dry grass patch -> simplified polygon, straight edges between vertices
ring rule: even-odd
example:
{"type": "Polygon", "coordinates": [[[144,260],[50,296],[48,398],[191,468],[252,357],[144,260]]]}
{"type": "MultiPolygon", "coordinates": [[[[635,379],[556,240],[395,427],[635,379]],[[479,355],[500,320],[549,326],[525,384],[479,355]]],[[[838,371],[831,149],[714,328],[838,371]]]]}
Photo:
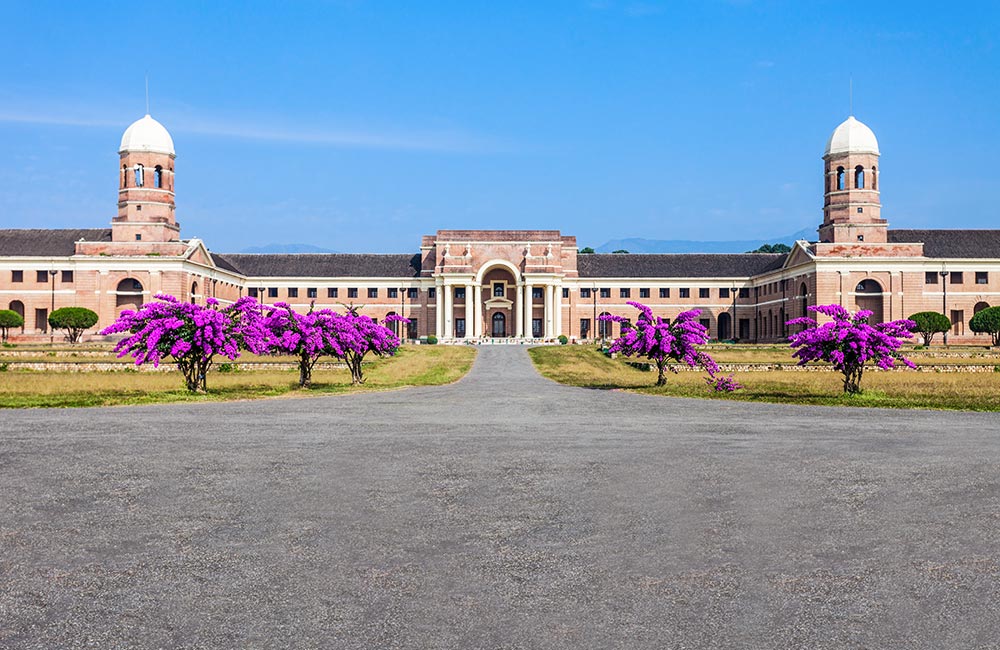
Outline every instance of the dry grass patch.
{"type": "Polygon", "coordinates": [[[395,357],[374,360],[366,366],[366,384],[352,388],[348,369],[314,370],[312,389],[302,390],[297,388],[298,370],[242,370],[238,361],[230,366],[235,372],[220,372],[218,361],[208,377],[209,394],[194,395],[184,389],[182,376],[177,372],[57,372],[13,371],[0,373],[0,408],[97,406],[150,403],[219,401],[293,395],[316,395],[381,390],[412,386],[442,385],[456,381],[469,372],[476,353],[474,348],[461,346],[403,346],[395,357]]]}
{"type": "Polygon", "coordinates": [[[928,369],[917,371],[866,371],[862,385],[865,392],[856,396],[843,395],[841,373],[833,372],[770,371],[733,373],[745,388],[735,393],[713,393],[705,383],[703,372],[685,371],[668,375],[667,386],[655,388],[655,373],[639,370],[627,364],[625,359],[609,359],[593,346],[533,347],[530,356],[541,374],[560,383],[589,388],[633,390],[637,392],[670,396],[819,405],[1000,411],[1000,373],[943,373],[928,369]]]}

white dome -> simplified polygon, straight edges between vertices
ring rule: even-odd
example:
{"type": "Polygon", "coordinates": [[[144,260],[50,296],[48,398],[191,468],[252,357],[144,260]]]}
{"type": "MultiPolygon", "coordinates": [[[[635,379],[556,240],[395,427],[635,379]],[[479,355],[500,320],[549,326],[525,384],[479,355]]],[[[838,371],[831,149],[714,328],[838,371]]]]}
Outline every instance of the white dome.
{"type": "Polygon", "coordinates": [[[879,151],[877,139],[871,129],[861,122],[850,116],[834,130],[826,146],[825,155],[844,153],[872,153],[879,155],[879,151]]]}
{"type": "Polygon", "coordinates": [[[174,146],[171,136],[161,124],[148,114],[133,123],[127,128],[122,137],[119,153],[127,151],[151,152],[175,155],[174,146]]]}

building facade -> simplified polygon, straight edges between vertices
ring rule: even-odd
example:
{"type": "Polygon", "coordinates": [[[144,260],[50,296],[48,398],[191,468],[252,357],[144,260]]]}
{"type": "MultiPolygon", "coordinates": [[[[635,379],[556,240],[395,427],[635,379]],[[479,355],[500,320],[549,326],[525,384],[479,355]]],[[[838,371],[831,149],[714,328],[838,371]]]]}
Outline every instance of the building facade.
{"type": "Polygon", "coordinates": [[[925,310],[944,312],[953,323],[949,342],[987,344],[990,338],[969,332],[967,322],[976,311],[1000,303],[1000,230],[892,230],[881,216],[879,150],[873,131],[851,116],[834,130],[824,153],[823,219],[815,241],[797,241],[789,254],[580,254],[575,237],[553,230],[441,230],[423,237],[417,253],[257,255],[213,253],[199,239],[184,239],[175,212],[174,176],[176,156],[171,136],[148,114],[126,129],[120,145],[118,211],[109,228],[0,230],[0,309],[10,308],[24,316],[25,328],[12,334],[14,340],[49,340],[48,313],[62,306],[88,307],[100,315],[97,330],[110,324],[123,309],[134,309],[160,292],[199,303],[212,296],[225,305],[247,294],[265,303],[286,302],[299,309],[353,306],[376,318],[398,313],[411,321],[402,334],[412,339],[435,335],[444,342],[478,340],[551,340],[563,335],[578,341],[618,335],[618,325],[598,320],[603,313],[632,317],[637,312],[626,302],[639,300],[666,318],[696,307],[714,339],[775,343],[790,334],[786,321],[805,314],[808,305],[839,303],[849,309],[872,309],[874,320],[892,320],[925,310]]]}

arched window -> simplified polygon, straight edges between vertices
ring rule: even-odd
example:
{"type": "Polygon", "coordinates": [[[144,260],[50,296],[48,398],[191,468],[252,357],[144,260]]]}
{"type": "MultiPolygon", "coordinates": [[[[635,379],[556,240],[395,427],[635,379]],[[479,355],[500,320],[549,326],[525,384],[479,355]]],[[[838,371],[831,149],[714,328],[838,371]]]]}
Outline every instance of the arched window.
{"type": "Polygon", "coordinates": [[[990,307],[989,303],[981,301],[975,304],[974,309],[974,315],[985,309],[990,307]]]}
{"type": "Polygon", "coordinates": [[[191,292],[190,301],[192,304],[196,303],[196,297],[198,293],[198,283],[193,281],[191,288],[191,292]]]}
{"type": "Polygon", "coordinates": [[[804,317],[808,316],[808,290],[807,286],[805,282],[801,283],[799,292],[801,303],[800,307],[801,311],[800,316],[804,317]]]}
{"type": "MultiPolygon", "coordinates": [[[[393,320],[387,323],[386,324],[393,333],[397,338],[400,334],[400,321],[393,320]]],[[[389,317],[393,317],[397,316],[397,312],[391,311],[385,316],[387,321],[389,317]]]]}
{"type": "Polygon", "coordinates": [[[118,283],[116,289],[116,309],[119,313],[123,309],[137,310],[143,303],[143,285],[137,280],[133,278],[125,278],[118,283]]]}
{"type": "Polygon", "coordinates": [[[876,294],[880,294],[883,292],[881,287],[877,281],[871,279],[867,279],[860,282],[856,287],[855,292],[857,293],[876,294]]]}
{"type": "Polygon", "coordinates": [[[123,165],[122,170],[122,188],[127,188],[128,169],[126,165],[123,165]]]}
{"type": "Polygon", "coordinates": [[[20,316],[22,320],[21,333],[24,333],[24,324],[23,324],[25,312],[25,308],[23,302],[19,300],[16,300],[9,303],[9,309],[16,313],[20,316]]]}
{"type": "Polygon", "coordinates": [[[613,336],[612,331],[612,321],[606,321],[599,318],[605,316],[610,316],[609,312],[602,312],[599,317],[597,322],[598,330],[598,336],[601,338],[609,338],[613,336]]]}
{"type": "Polygon", "coordinates": [[[135,187],[144,187],[144,170],[143,165],[137,164],[135,167],[135,187]]]}
{"type": "Polygon", "coordinates": [[[855,168],[854,183],[854,187],[858,189],[864,189],[865,185],[865,175],[864,168],[860,165],[855,168]]]}
{"type": "Polygon", "coordinates": [[[873,190],[877,190],[877,170],[874,165],[871,170],[871,184],[873,190]]]}
{"type": "Polygon", "coordinates": [[[837,167],[836,186],[836,190],[845,190],[845,171],[843,167],[837,167]]]}
{"type": "Polygon", "coordinates": [[[162,188],[162,166],[156,165],[154,172],[154,188],[162,188]]]}

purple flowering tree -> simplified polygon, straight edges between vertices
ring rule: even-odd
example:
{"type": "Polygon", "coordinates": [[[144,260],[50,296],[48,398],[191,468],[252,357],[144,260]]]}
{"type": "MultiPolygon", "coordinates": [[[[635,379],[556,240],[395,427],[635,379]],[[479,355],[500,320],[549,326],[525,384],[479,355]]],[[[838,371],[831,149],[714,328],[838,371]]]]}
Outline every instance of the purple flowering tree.
{"type": "MultiPolygon", "coordinates": [[[[339,324],[337,339],[352,377],[352,385],[359,385],[364,383],[362,364],[365,357],[370,353],[380,357],[393,356],[400,345],[400,340],[390,328],[365,315],[360,315],[352,306],[343,316],[338,316],[339,324]]],[[[408,319],[393,314],[384,319],[386,324],[393,322],[409,323],[408,319]]]]}
{"type": "Polygon", "coordinates": [[[206,376],[216,354],[220,354],[231,360],[238,358],[241,349],[260,350],[263,346],[259,307],[253,298],[243,298],[227,308],[219,309],[216,299],[209,298],[204,306],[185,302],[167,294],[156,294],[156,300],[145,304],[137,311],[123,310],[116,322],[101,331],[101,335],[127,334],[115,346],[119,358],[131,355],[138,366],[150,362],[156,367],[165,359],[172,359],[184,376],[186,387],[193,392],[207,392],[206,376]]]}
{"type": "Polygon", "coordinates": [[[264,345],[267,352],[273,354],[286,354],[294,356],[298,359],[299,371],[299,387],[310,388],[312,370],[319,359],[324,356],[345,357],[344,349],[341,345],[342,331],[346,326],[342,317],[329,309],[311,310],[305,314],[298,313],[287,303],[279,302],[268,307],[262,321],[264,333],[264,345]]]}
{"type": "Polygon", "coordinates": [[[670,363],[683,363],[692,367],[700,366],[709,373],[708,383],[717,391],[732,391],[741,387],[732,377],[717,377],[718,365],[708,354],[699,350],[698,346],[706,344],[709,338],[708,329],[696,320],[701,313],[698,309],[682,312],[672,321],[655,316],[650,308],[639,302],[627,302],[639,310],[640,314],[633,324],[624,317],[612,315],[601,315],[598,320],[610,321],[622,323],[622,335],[611,344],[609,351],[623,354],[624,356],[645,358],[655,364],[658,372],[656,386],[662,386],[666,384],[665,371],[668,367],[675,373],[677,371],[670,363]]]}
{"type": "Polygon", "coordinates": [[[870,362],[883,369],[892,369],[898,360],[908,367],[915,368],[914,364],[898,352],[904,340],[912,337],[916,324],[911,320],[900,320],[872,325],[867,323],[872,311],[861,310],[853,314],[840,305],[808,306],[809,310],[830,317],[831,321],[820,324],[813,318],[803,317],[790,320],[786,325],[804,325],[806,329],[790,336],[790,346],[796,349],[793,356],[798,358],[798,366],[814,361],[828,362],[844,375],[844,393],[855,394],[862,392],[860,385],[866,364],[870,362]]]}

